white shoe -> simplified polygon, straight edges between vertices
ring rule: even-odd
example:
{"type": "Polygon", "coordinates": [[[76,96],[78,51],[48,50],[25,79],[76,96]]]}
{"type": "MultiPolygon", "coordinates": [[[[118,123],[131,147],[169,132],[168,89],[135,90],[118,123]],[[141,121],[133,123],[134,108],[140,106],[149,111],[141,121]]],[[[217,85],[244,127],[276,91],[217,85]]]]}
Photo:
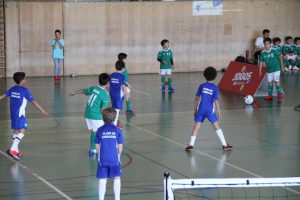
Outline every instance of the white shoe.
{"type": "Polygon", "coordinates": [[[298,70],[300,69],[296,66],[293,66],[292,69],[294,70],[298,70]]]}
{"type": "Polygon", "coordinates": [[[292,66],[290,64],[288,68],[290,70],[292,70],[292,66]]]}

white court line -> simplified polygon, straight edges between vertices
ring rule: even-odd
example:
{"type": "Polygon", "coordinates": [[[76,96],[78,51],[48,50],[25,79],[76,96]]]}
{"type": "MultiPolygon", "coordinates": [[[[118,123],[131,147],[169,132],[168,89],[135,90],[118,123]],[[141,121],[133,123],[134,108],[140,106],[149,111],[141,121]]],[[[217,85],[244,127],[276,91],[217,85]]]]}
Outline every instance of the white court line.
{"type": "MultiPolygon", "coordinates": [[[[175,144],[183,148],[183,149],[187,146],[183,144],[182,144],[171,139],[160,135],[151,131],[148,130],[135,125],[130,123],[128,123],[125,121],[120,119],[122,122],[137,129],[147,133],[153,136],[158,137],[165,140],[170,142],[171,143],[175,144]]],[[[224,164],[238,170],[250,175],[251,175],[257,178],[266,178],[255,173],[245,169],[237,166],[233,164],[231,164],[225,161],[224,164]]],[[[193,149],[193,152],[196,152],[204,156],[216,161],[220,161],[219,160],[218,158],[211,155],[195,149],[193,149]]],[[[296,194],[300,194],[300,192],[296,190],[289,188],[286,189],[288,190],[295,193],[296,194]]]]}
{"type": "Polygon", "coordinates": [[[5,157],[13,162],[17,163],[19,166],[32,175],[38,179],[49,187],[53,189],[55,191],[60,195],[66,199],[69,200],[73,200],[73,199],[57,188],[49,182],[25,165],[21,164],[20,162],[16,161],[12,158],[2,151],[0,149],[0,153],[5,157]]]}
{"type": "Polygon", "coordinates": [[[132,91],[133,91],[137,93],[144,94],[148,96],[152,96],[150,95],[152,94],[144,92],[139,90],[131,89],[129,90],[132,91]]]}

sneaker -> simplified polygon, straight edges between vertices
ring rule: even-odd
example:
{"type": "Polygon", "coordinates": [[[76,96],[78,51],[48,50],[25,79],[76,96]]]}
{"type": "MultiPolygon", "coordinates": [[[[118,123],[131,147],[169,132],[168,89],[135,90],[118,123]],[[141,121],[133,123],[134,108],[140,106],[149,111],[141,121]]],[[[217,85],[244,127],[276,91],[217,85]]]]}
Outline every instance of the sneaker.
{"type": "Polygon", "coordinates": [[[192,151],[193,147],[192,145],[188,145],[185,149],[187,151],[192,151]]]}
{"type": "Polygon", "coordinates": [[[164,93],[165,93],[165,86],[162,86],[161,92],[164,93]]]}
{"type": "Polygon", "coordinates": [[[88,153],[89,156],[92,157],[96,154],[96,150],[94,149],[90,149],[88,153]]]}
{"type": "Polygon", "coordinates": [[[233,147],[231,145],[227,144],[228,145],[223,145],[223,151],[227,151],[232,150],[233,147]]]}
{"type": "Polygon", "coordinates": [[[283,98],[283,94],[278,94],[277,96],[277,100],[278,98],[279,100],[283,98]]]}
{"type": "Polygon", "coordinates": [[[117,127],[121,129],[125,129],[124,128],[121,124],[117,124],[117,127]]]}
{"type": "Polygon", "coordinates": [[[294,66],[293,65],[292,70],[298,70],[300,69],[296,66],[294,66]]]}
{"type": "Polygon", "coordinates": [[[21,160],[20,159],[18,153],[18,152],[10,150],[9,148],[7,151],[8,156],[9,155],[17,161],[21,160]]]}
{"type": "Polygon", "coordinates": [[[286,67],[283,69],[287,72],[290,70],[288,69],[290,68],[286,67]]]}
{"type": "Polygon", "coordinates": [[[174,93],[174,88],[168,88],[168,93],[171,93],[169,94],[174,93]]]}
{"type": "Polygon", "coordinates": [[[126,110],[126,115],[131,116],[135,116],[135,114],[133,110],[126,110]]]}
{"type": "Polygon", "coordinates": [[[290,64],[288,68],[290,70],[292,70],[292,66],[290,64]]]}
{"type": "Polygon", "coordinates": [[[269,95],[265,97],[264,100],[272,100],[273,98],[273,96],[271,95],[269,95]]]}

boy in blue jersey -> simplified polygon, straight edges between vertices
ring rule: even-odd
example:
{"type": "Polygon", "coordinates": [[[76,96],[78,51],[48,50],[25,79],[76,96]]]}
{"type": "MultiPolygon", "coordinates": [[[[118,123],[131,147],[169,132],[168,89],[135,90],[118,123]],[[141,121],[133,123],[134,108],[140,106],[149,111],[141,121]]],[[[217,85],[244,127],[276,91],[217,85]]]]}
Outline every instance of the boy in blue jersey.
{"type": "Polygon", "coordinates": [[[114,190],[115,200],[120,200],[121,181],[120,177],[122,173],[120,159],[123,147],[123,142],[122,131],[117,127],[113,123],[116,116],[116,112],[114,108],[106,108],[103,112],[103,119],[105,124],[97,130],[95,141],[98,155],[98,164],[97,173],[96,177],[99,178],[99,200],[104,200],[105,195],[107,178],[114,178],[114,187],[113,185],[114,190]]]}
{"type": "Polygon", "coordinates": [[[229,144],[227,144],[222,131],[218,123],[218,120],[221,116],[220,112],[218,87],[212,82],[217,76],[217,72],[215,68],[211,67],[207,67],[204,72],[204,77],[206,78],[207,82],[200,85],[197,91],[195,100],[194,105],[194,120],[195,122],[189,144],[186,148],[186,151],[192,151],[197,135],[202,123],[204,122],[206,118],[210,121],[215,129],[218,136],[222,144],[223,150],[226,151],[233,149],[229,144]],[[216,108],[216,113],[214,112],[216,108]]]}
{"type": "Polygon", "coordinates": [[[7,150],[7,154],[14,158],[15,160],[19,161],[20,159],[19,143],[21,142],[27,128],[27,122],[25,114],[26,104],[27,106],[27,101],[31,102],[34,106],[38,108],[44,115],[48,116],[48,114],[37,102],[26,87],[24,87],[26,83],[25,74],[24,72],[17,72],[13,74],[13,78],[17,85],[13,87],[8,90],[4,94],[0,96],[0,100],[6,97],[10,97],[10,104],[11,124],[11,128],[15,131],[12,138],[13,142],[11,148],[7,150]]]}
{"type": "Polygon", "coordinates": [[[116,117],[114,123],[116,125],[120,128],[124,128],[120,125],[117,125],[118,120],[120,111],[121,109],[122,111],[124,96],[127,101],[128,99],[128,95],[126,87],[126,82],[124,74],[123,76],[123,71],[125,67],[125,63],[122,61],[118,60],[115,64],[116,72],[112,73],[110,79],[110,94],[112,106],[115,110],[116,108],[116,117]]]}

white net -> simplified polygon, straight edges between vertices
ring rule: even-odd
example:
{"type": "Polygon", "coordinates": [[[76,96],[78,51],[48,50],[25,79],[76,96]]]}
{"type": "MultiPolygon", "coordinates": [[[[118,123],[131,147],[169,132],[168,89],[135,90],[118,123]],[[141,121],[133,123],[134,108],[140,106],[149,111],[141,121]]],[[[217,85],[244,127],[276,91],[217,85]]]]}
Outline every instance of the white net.
{"type": "Polygon", "coordinates": [[[164,200],[186,199],[190,199],[221,200],[235,200],[250,199],[269,200],[271,199],[282,200],[286,199],[291,200],[300,200],[300,177],[293,177],[271,178],[233,178],[211,179],[172,179],[166,171],[164,182],[164,200]]]}

